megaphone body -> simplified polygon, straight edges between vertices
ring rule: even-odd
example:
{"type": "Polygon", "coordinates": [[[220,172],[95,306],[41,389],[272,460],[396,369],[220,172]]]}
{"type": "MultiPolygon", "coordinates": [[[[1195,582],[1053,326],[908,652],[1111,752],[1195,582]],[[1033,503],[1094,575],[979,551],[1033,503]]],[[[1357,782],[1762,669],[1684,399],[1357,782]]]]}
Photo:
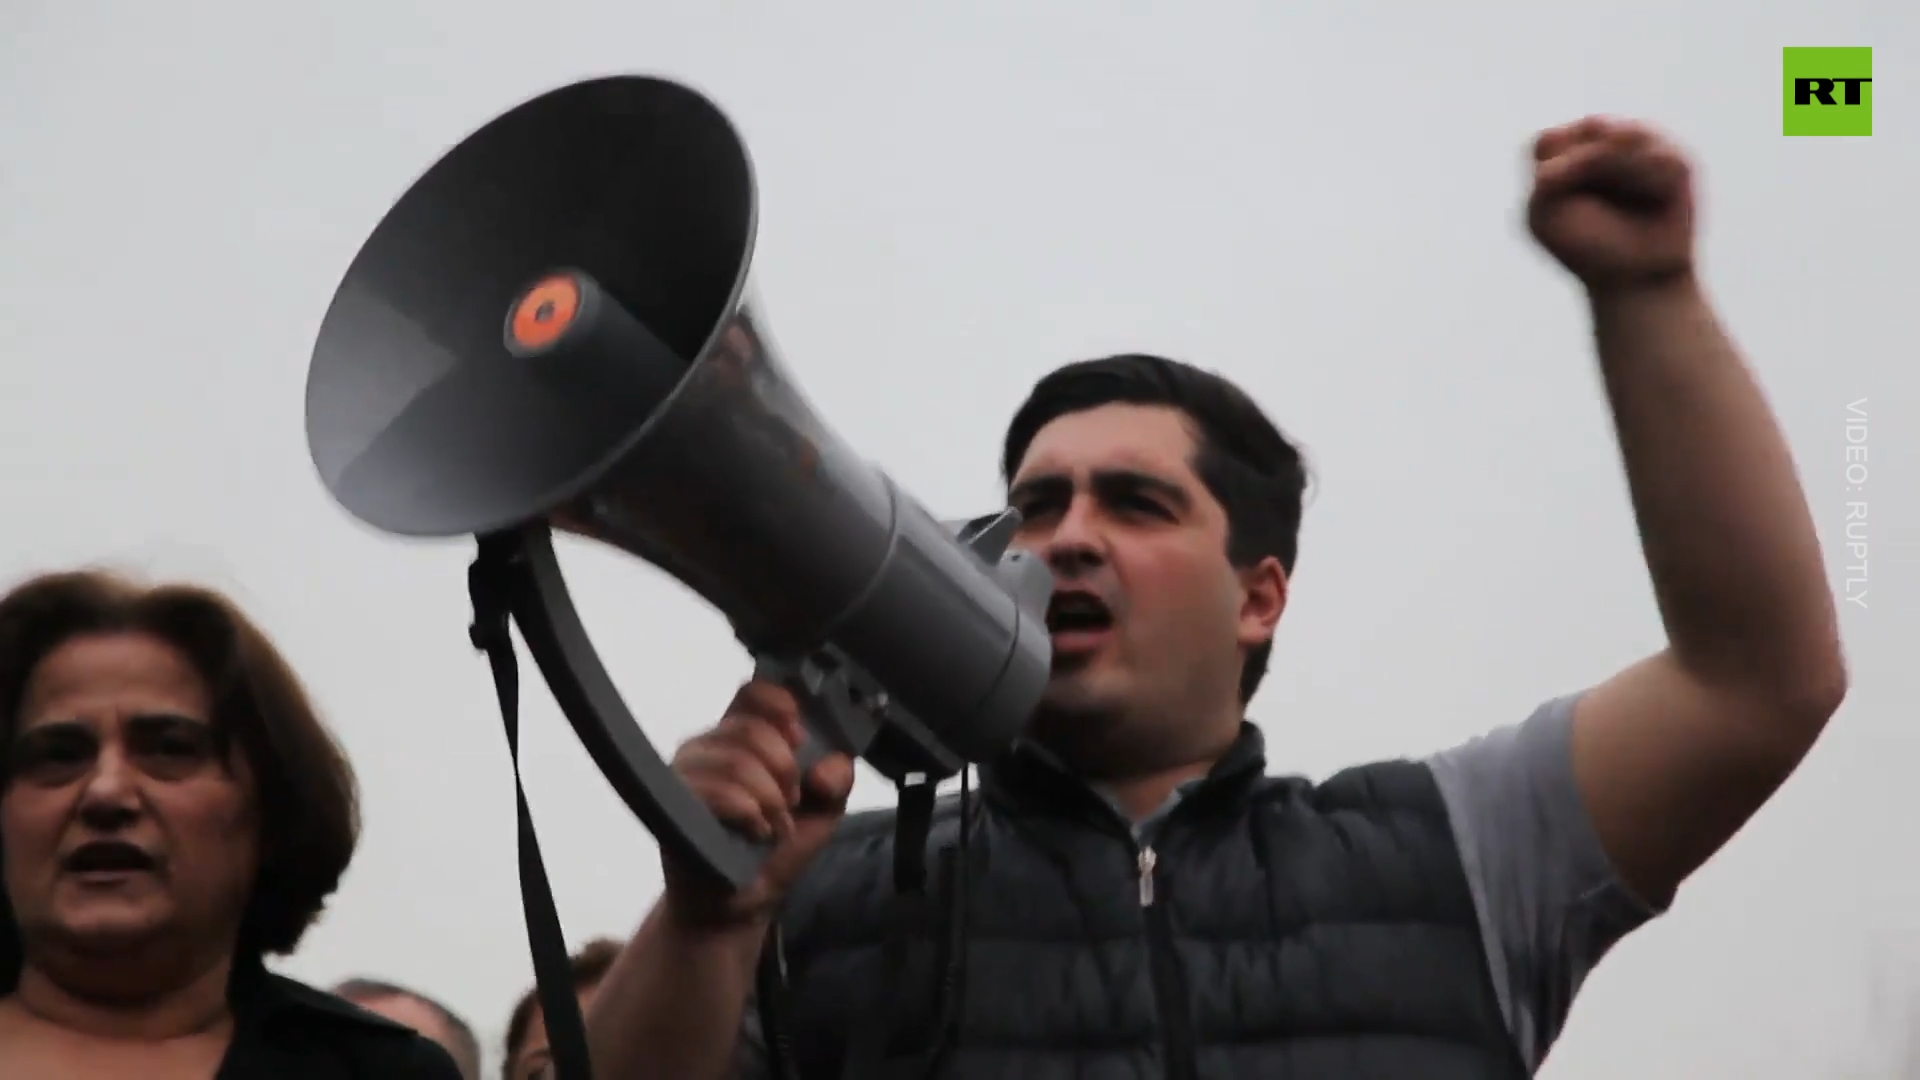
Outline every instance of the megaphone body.
{"type": "Polygon", "coordinates": [[[674,777],[621,702],[578,622],[552,553],[550,529],[610,543],[669,572],[721,611],[762,668],[799,692],[810,736],[806,760],[829,748],[860,756],[896,780],[911,773],[946,775],[1000,751],[1020,733],[1043,691],[1052,655],[1043,617],[1052,578],[1034,557],[1008,545],[1019,518],[1011,512],[944,524],[843,442],[804,399],[761,326],[748,281],[757,210],[751,163],[732,124],[696,91],[665,80],[630,75],[578,83],[530,100],[482,127],[423,175],[377,227],[347,271],[320,329],[306,388],[310,456],[330,493],[349,513],[377,529],[406,537],[475,536],[508,547],[521,576],[512,614],[565,714],[615,789],[663,844],[737,886],[754,878],[766,849],[724,828],[674,777]]]}

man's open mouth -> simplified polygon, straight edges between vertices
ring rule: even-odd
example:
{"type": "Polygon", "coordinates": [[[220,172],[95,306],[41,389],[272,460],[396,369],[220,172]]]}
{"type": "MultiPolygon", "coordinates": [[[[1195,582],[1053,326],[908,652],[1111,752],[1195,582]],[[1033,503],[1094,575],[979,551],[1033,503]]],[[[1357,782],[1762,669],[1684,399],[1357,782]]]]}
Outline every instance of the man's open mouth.
{"type": "Polygon", "coordinates": [[[1090,593],[1076,592],[1059,592],[1054,595],[1048,609],[1046,622],[1050,633],[1056,637],[1097,633],[1112,628],[1112,612],[1102,600],[1090,593]]]}

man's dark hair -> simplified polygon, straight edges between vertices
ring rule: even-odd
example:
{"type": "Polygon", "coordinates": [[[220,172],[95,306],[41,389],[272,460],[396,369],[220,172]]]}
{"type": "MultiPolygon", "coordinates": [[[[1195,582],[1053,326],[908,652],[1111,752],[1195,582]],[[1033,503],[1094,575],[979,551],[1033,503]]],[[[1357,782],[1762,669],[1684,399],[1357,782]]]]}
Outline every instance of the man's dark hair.
{"type": "Polygon", "coordinates": [[[478,1080],[481,1062],[481,1049],[475,1032],[465,1020],[441,1002],[418,991],[389,982],[356,976],[338,984],[330,991],[336,996],[362,1006],[377,1001],[390,998],[407,998],[426,1006],[441,1018],[448,1028],[456,1045],[450,1049],[463,1080],[478,1080]]]}
{"type": "MultiPolygon", "coordinates": [[[[1273,555],[1290,575],[1295,565],[1307,472],[1301,452],[1242,390],[1219,375],[1176,361],[1148,354],[1122,354],[1067,364],[1042,378],[1019,408],[1006,431],[1001,466],[1004,481],[1010,485],[1035,435],[1055,418],[1112,404],[1156,405],[1176,409],[1189,420],[1197,445],[1193,466],[1201,481],[1224,509],[1228,524],[1227,554],[1232,565],[1244,568],[1273,555]]],[[[1267,670],[1272,641],[1249,650],[1239,686],[1242,704],[1250,700],[1267,670]]]]}
{"type": "MultiPolygon", "coordinates": [[[[596,984],[604,977],[622,950],[622,944],[613,938],[598,938],[589,942],[571,956],[569,961],[572,984],[576,994],[582,993],[596,984]]],[[[504,1054],[502,1068],[503,1080],[513,1080],[511,1069],[514,1057],[525,1040],[532,1021],[534,1009],[539,1006],[537,986],[527,990],[517,1002],[510,1016],[503,1044],[504,1054]]]]}
{"type": "MultiPolygon", "coordinates": [[[[146,633],[170,644],[185,656],[206,684],[212,703],[211,723],[223,749],[237,745],[251,770],[259,812],[259,869],[239,930],[237,962],[291,953],[322,911],[354,854],[359,827],[356,781],[349,762],[317,714],[297,676],[264,634],[230,600],[208,589],[176,584],[146,587],[102,570],[47,574],[26,581],[0,599],[0,792],[10,772],[7,761],[27,685],[39,663],[62,645],[82,636],[122,632],[146,633]]],[[[16,985],[22,960],[18,930],[8,899],[0,893],[0,994],[16,985]]]]}

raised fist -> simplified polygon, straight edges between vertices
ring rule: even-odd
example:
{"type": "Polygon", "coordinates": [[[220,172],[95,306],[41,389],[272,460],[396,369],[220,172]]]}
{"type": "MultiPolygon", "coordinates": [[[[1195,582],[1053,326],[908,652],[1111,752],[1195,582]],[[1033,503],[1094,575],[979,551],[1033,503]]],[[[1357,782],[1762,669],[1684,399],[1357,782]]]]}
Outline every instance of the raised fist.
{"type": "Polygon", "coordinates": [[[1535,239],[1592,291],[1626,288],[1684,277],[1693,270],[1694,210],[1690,167],[1676,147],[1642,123],[1591,117],[1542,132],[1534,142],[1535,181],[1528,205],[1528,224],[1535,239]]]}

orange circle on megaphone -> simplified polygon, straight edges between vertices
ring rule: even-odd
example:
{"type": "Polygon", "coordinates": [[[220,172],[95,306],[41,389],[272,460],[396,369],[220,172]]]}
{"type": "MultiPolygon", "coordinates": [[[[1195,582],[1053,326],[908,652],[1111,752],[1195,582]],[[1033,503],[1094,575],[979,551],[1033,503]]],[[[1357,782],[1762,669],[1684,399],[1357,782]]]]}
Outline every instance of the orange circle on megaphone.
{"type": "Polygon", "coordinates": [[[562,274],[545,278],[528,288],[516,303],[509,321],[509,334],[514,345],[527,350],[541,349],[551,344],[561,336],[576,317],[580,308],[581,292],[578,284],[571,276],[562,274]]]}

